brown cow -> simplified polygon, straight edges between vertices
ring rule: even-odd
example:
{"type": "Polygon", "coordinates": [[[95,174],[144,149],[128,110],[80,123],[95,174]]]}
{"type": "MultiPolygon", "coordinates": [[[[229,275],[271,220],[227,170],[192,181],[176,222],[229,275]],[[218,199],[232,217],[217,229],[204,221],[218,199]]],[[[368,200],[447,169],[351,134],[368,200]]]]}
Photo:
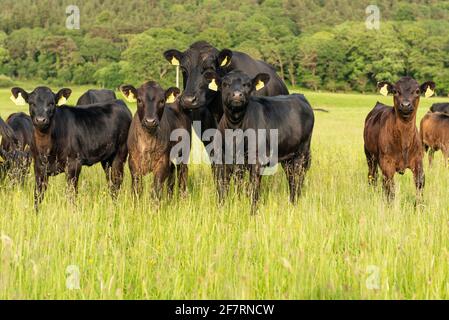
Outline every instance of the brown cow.
{"type": "Polygon", "coordinates": [[[441,150],[443,154],[444,158],[447,164],[449,156],[449,114],[438,112],[434,113],[428,112],[424,117],[421,122],[420,127],[420,131],[421,137],[425,150],[429,152],[429,164],[432,165],[434,153],[437,151],[441,150]]]}
{"type": "Polygon", "coordinates": [[[379,82],[378,87],[385,96],[389,93],[394,95],[394,107],[387,106],[379,102],[368,115],[365,122],[364,137],[364,144],[369,170],[369,182],[374,185],[377,181],[378,167],[379,165],[383,175],[383,187],[388,200],[394,200],[394,176],[396,172],[403,174],[406,169],[411,169],[413,173],[418,197],[421,197],[425,182],[423,167],[423,146],[416,125],[416,115],[420,100],[420,95],[424,93],[428,96],[432,95],[435,87],[435,82],[425,82],[420,86],[417,81],[410,77],[404,77],[395,84],[388,82],[379,82]]]}
{"type": "Polygon", "coordinates": [[[180,106],[178,97],[181,91],[177,88],[162,89],[156,82],[151,81],[144,84],[138,89],[130,85],[121,85],[121,91],[129,101],[137,101],[137,112],[133,118],[128,137],[129,159],[129,165],[132,177],[133,190],[135,195],[140,195],[142,191],[142,177],[151,172],[154,173],[154,187],[153,192],[156,197],[160,198],[163,185],[168,180],[168,193],[172,195],[175,183],[175,170],[176,168],[179,188],[182,195],[186,194],[187,177],[188,173],[187,162],[190,150],[190,143],[191,121],[185,110],[180,106]],[[188,147],[180,151],[175,155],[180,157],[184,160],[176,164],[172,163],[172,149],[181,140],[185,142],[186,138],[189,143],[188,147]],[[179,136],[175,139],[171,139],[171,134],[178,129],[184,132],[185,136],[179,136]]]}

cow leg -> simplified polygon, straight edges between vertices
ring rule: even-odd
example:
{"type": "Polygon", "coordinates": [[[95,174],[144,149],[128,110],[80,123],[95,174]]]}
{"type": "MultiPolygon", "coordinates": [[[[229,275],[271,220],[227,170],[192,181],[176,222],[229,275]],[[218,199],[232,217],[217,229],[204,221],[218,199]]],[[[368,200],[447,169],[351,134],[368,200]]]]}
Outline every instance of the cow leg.
{"type": "Polygon", "coordinates": [[[443,157],[445,166],[448,166],[449,164],[449,148],[444,148],[443,150],[442,148],[443,157]]]}
{"type": "Polygon", "coordinates": [[[251,214],[254,214],[253,215],[257,213],[257,207],[260,195],[261,176],[260,172],[261,168],[260,165],[256,164],[257,165],[251,165],[250,170],[250,184],[251,206],[251,214]]]}
{"type": "Polygon", "coordinates": [[[31,160],[29,156],[26,156],[20,160],[20,168],[18,180],[20,185],[23,186],[25,183],[26,176],[29,174],[30,164],[31,166],[31,160]]]}
{"type": "Polygon", "coordinates": [[[222,164],[215,164],[213,167],[216,183],[218,195],[218,200],[219,204],[223,204],[228,192],[231,177],[232,173],[231,167],[230,165],[222,164]]]}
{"type": "Polygon", "coordinates": [[[179,190],[181,197],[186,197],[188,193],[187,194],[187,189],[188,169],[188,165],[186,164],[181,164],[177,166],[177,175],[179,190]]]}
{"type": "Polygon", "coordinates": [[[68,166],[66,174],[67,182],[67,189],[70,200],[73,204],[75,201],[75,199],[78,193],[78,185],[79,177],[81,170],[81,166],[77,164],[73,164],[68,166]]]}
{"type": "Polygon", "coordinates": [[[137,200],[141,195],[143,190],[143,186],[142,182],[143,174],[134,158],[130,155],[128,164],[131,175],[131,182],[132,192],[134,200],[137,200]]]}
{"type": "Polygon", "coordinates": [[[294,171],[294,165],[292,161],[288,160],[289,161],[282,162],[282,166],[286,175],[287,180],[289,185],[290,198],[290,202],[293,203],[295,202],[296,192],[296,190],[297,186],[295,182],[294,171]]]}
{"type": "Polygon", "coordinates": [[[177,178],[178,171],[176,167],[173,163],[170,162],[169,165],[169,172],[167,178],[167,187],[168,197],[170,198],[172,197],[174,193],[174,189],[176,181],[176,176],[177,178]]]}
{"type": "Polygon", "coordinates": [[[417,161],[412,169],[414,176],[415,185],[417,194],[417,203],[423,202],[422,201],[423,191],[425,184],[425,175],[424,173],[422,160],[418,160],[420,161],[417,161]]]}
{"type": "Polygon", "coordinates": [[[310,151],[308,151],[305,155],[301,155],[301,156],[295,159],[295,168],[294,166],[295,173],[295,177],[297,177],[296,198],[298,198],[301,196],[303,187],[304,185],[305,176],[307,172],[310,168],[311,160],[310,151]]]}
{"type": "Polygon", "coordinates": [[[114,200],[116,199],[122,183],[124,174],[124,164],[127,158],[128,152],[126,144],[120,145],[120,147],[116,155],[109,161],[102,162],[103,167],[106,173],[111,195],[114,200]]]}
{"type": "Polygon", "coordinates": [[[378,175],[378,162],[376,158],[372,155],[365,149],[365,154],[367,159],[368,167],[368,181],[369,185],[375,186],[377,185],[378,175]]]}
{"type": "Polygon", "coordinates": [[[387,198],[389,202],[393,201],[395,196],[395,185],[394,181],[395,167],[393,163],[394,162],[387,159],[382,159],[380,165],[383,175],[383,187],[384,193],[387,198]]]}
{"type": "Polygon", "coordinates": [[[42,164],[41,165],[40,161],[35,161],[35,179],[34,200],[34,205],[36,212],[38,212],[40,203],[43,201],[45,191],[46,191],[48,184],[48,176],[45,171],[42,164]]]}
{"type": "Polygon", "coordinates": [[[428,153],[429,166],[432,167],[433,161],[434,159],[435,149],[431,148],[430,149],[428,153]]]}
{"type": "Polygon", "coordinates": [[[173,171],[173,167],[171,166],[171,162],[168,160],[161,163],[160,163],[155,171],[154,178],[153,194],[153,198],[159,200],[162,198],[163,188],[164,183],[169,177],[172,181],[174,172],[173,171]]]}

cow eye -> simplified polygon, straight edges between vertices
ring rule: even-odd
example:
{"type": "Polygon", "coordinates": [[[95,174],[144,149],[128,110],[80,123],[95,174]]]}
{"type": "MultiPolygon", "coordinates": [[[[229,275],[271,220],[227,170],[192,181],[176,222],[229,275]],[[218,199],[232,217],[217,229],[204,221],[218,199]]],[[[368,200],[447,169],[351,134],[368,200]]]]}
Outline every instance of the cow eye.
{"type": "Polygon", "coordinates": [[[142,103],[141,99],[138,98],[137,101],[138,104],[141,104],[142,103]]]}
{"type": "Polygon", "coordinates": [[[417,89],[416,92],[417,95],[421,94],[420,93],[420,89],[417,89]]]}
{"type": "Polygon", "coordinates": [[[229,83],[224,82],[222,85],[224,88],[228,88],[229,87],[229,83]]]}
{"type": "Polygon", "coordinates": [[[162,98],[160,101],[160,104],[164,104],[165,102],[164,98],[163,100],[162,98]]]}

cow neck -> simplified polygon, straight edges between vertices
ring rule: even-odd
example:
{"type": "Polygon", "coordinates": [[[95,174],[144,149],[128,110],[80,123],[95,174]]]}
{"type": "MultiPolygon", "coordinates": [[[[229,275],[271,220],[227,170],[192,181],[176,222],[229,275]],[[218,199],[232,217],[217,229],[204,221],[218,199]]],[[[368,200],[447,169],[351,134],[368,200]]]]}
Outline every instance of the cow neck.
{"type": "Polygon", "coordinates": [[[394,128],[395,132],[394,136],[399,137],[402,149],[403,150],[408,150],[414,145],[416,137],[416,111],[410,120],[405,120],[400,117],[395,110],[395,124],[394,128]]]}
{"type": "Polygon", "coordinates": [[[54,126],[54,122],[52,120],[52,123],[48,129],[44,132],[41,131],[33,126],[33,137],[35,145],[37,149],[38,153],[43,153],[45,154],[50,152],[52,144],[52,134],[54,126]]]}
{"type": "MultiPolygon", "coordinates": [[[[160,126],[154,133],[152,133],[148,132],[146,128],[143,127],[139,118],[138,125],[138,135],[143,139],[138,139],[141,141],[145,141],[148,148],[153,149],[153,148],[157,148],[159,146],[164,146],[167,144],[166,141],[163,136],[163,131],[160,126]]],[[[160,125],[162,125],[162,119],[160,125]]]]}
{"type": "Polygon", "coordinates": [[[237,107],[239,108],[231,107],[225,107],[224,113],[225,123],[226,127],[233,129],[239,128],[246,114],[247,108],[247,106],[243,107],[237,107]]]}

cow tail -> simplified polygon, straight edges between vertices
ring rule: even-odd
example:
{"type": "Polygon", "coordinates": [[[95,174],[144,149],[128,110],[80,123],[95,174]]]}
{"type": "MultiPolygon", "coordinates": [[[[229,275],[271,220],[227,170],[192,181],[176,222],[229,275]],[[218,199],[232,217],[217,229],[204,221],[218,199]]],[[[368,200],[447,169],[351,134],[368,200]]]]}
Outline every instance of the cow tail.
{"type": "Polygon", "coordinates": [[[321,112],[329,113],[329,111],[325,109],[319,108],[313,108],[314,111],[321,112]]]}

